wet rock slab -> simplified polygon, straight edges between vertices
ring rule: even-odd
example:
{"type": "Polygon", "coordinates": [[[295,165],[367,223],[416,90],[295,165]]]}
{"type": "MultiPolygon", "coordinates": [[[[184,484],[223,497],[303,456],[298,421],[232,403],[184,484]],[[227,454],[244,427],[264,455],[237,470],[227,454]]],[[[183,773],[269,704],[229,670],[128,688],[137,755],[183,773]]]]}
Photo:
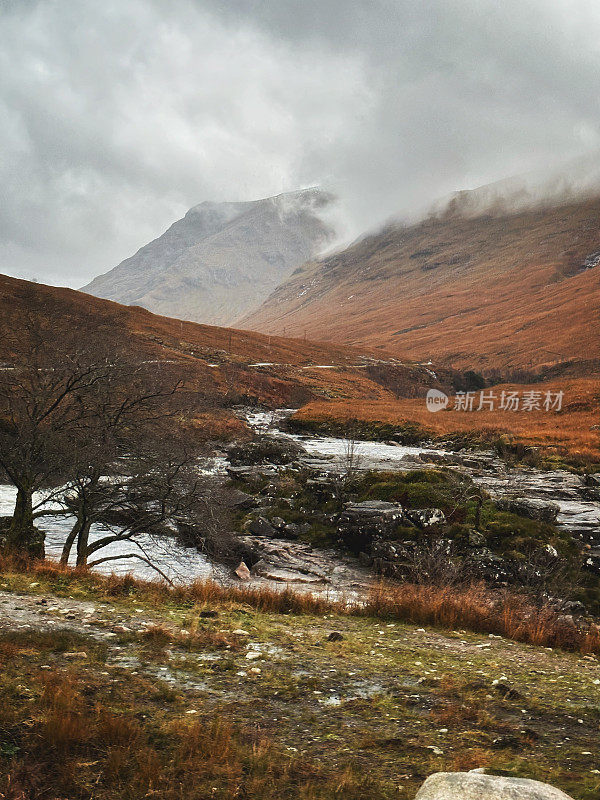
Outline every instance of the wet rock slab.
{"type": "Polygon", "coordinates": [[[369,570],[359,564],[357,560],[334,551],[315,549],[309,544],[294,541],[278,540],[256,537],[242,537],[242,541],[254,552],[255,560],[250,569],[251,582],[272,584],[276,586],[293,585],[295,590],[305,590],[314,593],[338,594],[349,599],[365,596],[371,578],[369,570]]]}

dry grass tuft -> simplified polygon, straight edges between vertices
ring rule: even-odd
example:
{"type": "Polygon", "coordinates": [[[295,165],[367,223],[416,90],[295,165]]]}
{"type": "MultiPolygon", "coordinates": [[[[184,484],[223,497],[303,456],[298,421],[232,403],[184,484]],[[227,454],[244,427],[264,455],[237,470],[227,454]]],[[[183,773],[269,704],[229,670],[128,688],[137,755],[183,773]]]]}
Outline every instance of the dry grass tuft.
{"type": "Polygon", "coordinates": [[[200,649],[204,648],[236,650],[240,649],[243,643],[241,637],[210,629],[197,628],[188,634],[173,631],[161,625],[155,625],[147,628],[142,637],[145,643],[151,647],[160,649],[169,645],[177,645],[181,647],[200,649]]]}
{"type": "MultiPolygon", "coordinates": [[[[334,600],[308,593],[296,593],[290,589],[275,590],[267,588],[224,587],[212,581],[197,581],[189,585],[172,587],[156,582],[139,581],[131,577],[105,577],[52,565],[47,562],[34,562],[29,565],[27,576],[44,576],[64,589],[80,583],[94,596],[135,597],[137,602],[144,600],[155,607],[173,602],[201,609],[213,607],[235,608],[246,607],[263,612],[303,615],[347,614],[397,620],[411,624],[497,635],[532,645],[557,648],[588,654],[600,654],[600,628],[574,626],[549,606],[536,606],[523,595],[513,591],[494,591],[481,584],[464,587],[450,586],[444,587],[380,582],[373,586],[365,603],[334,600]]],[[[236,637],[197,627],[189,637],[158,626],[146,633],[147,643],[155,642],[158,646],[173,643],[236,649],[240,644],[236,637]]],[[[0,558],[0,571],[9,574],[15,565],[9,560],[0,558]]]]}
{"type": "Polygon", "coordinates": [[[488,766],[494,763],[495,758],[494,754],[490,751],[480,747],[475,747],[471,749],[457,753],[452,760],[450,771],[468,771],[479,768],[488,766]]]}
{"type": "Polygon", "coordinates": [[[600,653],[600,636],[597,628],[581,629],[565,620],[554,610],[547,606],[537,607],[522,595],[510,591],[494,592],[481,585],[466,587],[433,587],[409,584],[397,585],[381,584],[372,590],[364,611],[377,617],[397,619],[414,624],[432,626],[452,630],[466,629],[478,633],[494,634],[528,644],[589,653],[600,653]]]}
{"type": "MultiPolygon", "coordinates": [[[[340,792],[352,800],[366,796],[365,780],[348,770],[341,774],[332,769],[327,774],[321,766],[298,757],[285,755],[258,731],[237,731],[223,718],[216,716],[210,722],[154,719],[150,722],[135,712],[135,707],[117,711],[112,706],[115,695],[108,706],[85,700],[85,675],[78,684],[77,678],[56,672],[43,677],[39,707],[34,710],[24,708],[20,720],[0,709],[0,729],[6,730],[8,725],[19,730],[18,744],[13,755],[4,759],[0,779],[0,796],[9,800],[44,800],[48,798],[78,798],[93,797],[97,800],[136,800],[143,797],[158,797],[168,800],[244,797],[248,800],[279,800],[296,797],[306,800],[325,800],[339,796],[340,792]]],[[[367,796],[383,800],[387,795],[378,788],[367,796]]]]}

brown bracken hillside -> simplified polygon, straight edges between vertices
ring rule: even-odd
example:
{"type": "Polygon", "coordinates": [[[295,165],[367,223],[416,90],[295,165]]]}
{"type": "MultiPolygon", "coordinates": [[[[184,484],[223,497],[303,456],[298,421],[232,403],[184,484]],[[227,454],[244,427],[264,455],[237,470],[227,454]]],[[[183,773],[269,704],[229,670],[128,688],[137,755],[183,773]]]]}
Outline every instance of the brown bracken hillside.
{"type": "Polygon", "coordinates": [[[497,212],[468,218],[450,207],[443,213],[411,226],[393,225],[362,240],[342,252],[304,266],[276,290],[261,308],[238,323],[241,327],[273,334],[299,335],[362,347],[381,348],[399,357],[480,370],[531,367],[572,359],[600,357],[600,198],[516,213],[497,212]]]}
{"type": "MultiPolygon", "coordinates": [[[[116,332],[118,341],[125,341],[134,356],[157,365],[170,364],[187,386],[207,399],[196,419],[199,434],[208,439],[229,439],[249,434],[245,425],[236,414],[236,406],[297,407],[299,424],[328,424],[344,431],[356,430],[356,420],[375,433],[382,427],[419,432],[426,438],[465,437],[465,442],[474,437],[487,446],[503,433],[518,441],[581,459],[600,462],[600,442],[597,423],[600,418],[600,388],[598,361],[576,361],[546,370],[544,380],[527,388],[563,390],[566,397],[562,413],[494,414],[490,412],[429,414],[423,398],[429,387],[439,388],[451,394],[464,383],[465,375],[447,368],[401,361],[381,352],[349,347],[202,325],[155,315],[138,307],[124,306],[71,290],[31,283],[0,275],[0,365],[11,362],[10,341],[32,318],[43,328],[78,330],[83,341],[95,337],[111,337],[116,332]],[[581,377],[584,368],[591,377],[581,377]]],[[[504,386],[492,387],[499,394],[504,386]]]]}
{"type": "Polygon", "coordinates": [[[423,396],[431,385],[447,390],[458,375],[447,369],[435,374],[427,367],[401,363],[396,359],[345,346],[279,337],[205,325],[159,316],[139,307],[125,306],[69,289],[47,286],[0,275],[0,362],[10,362],[9,331],[14,335],[33,317],[42,326],[79,330],[82,339],[120,334],[133,354],[146,361],[173,365],[188,385],[209,399],[210,410],[205,421],[208,432],[217,435],[238,435],[244,428],[231,410],[237,405],[263,405],[267,407],[298,407],[313,400],[346,400],[361,406],[374,400],[389,401],[399,394],[410,397],[423,396]]]}

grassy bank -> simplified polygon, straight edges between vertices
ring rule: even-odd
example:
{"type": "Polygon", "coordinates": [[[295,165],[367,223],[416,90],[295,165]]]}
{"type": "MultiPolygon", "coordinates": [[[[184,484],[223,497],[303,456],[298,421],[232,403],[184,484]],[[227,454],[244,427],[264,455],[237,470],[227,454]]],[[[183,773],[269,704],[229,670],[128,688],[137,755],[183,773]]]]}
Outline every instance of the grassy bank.
{"type": "MultiPolygon", "coordinates": [[[[597,378],[566,378],[565,380],[526,385],[515,384],[494,386],[485,390],[496,394],[495,410],[489,410],[485,405],[481,411],[465,412],[449,410],[431,413],[426,410],[425,398],[401,398],[375,399],[359,404],[350,399],[318,400],[307,403],[288,422],[296,431],[346,436],[350,430],[356,438],[399,441],[404,444],[417,444],[424,441],[448,442],[452,447],[477,449],[498,447],[499,454],[520,460],[524,454],[533,466],[544,468],[569,467],[581,470],[600,471],[600,392],[597,378]],[[528,392],[564,392],[562,411],[558,413],[540,410],[510,412],[499,410],[498,405],[502,391],[523,393],[528,392]]],[[[475,408],[480,400],[476,393],[475,408]]]]}
{"type": "MultiPolygon", "coordinates": [[[[1,578],[0,691],[0,792],[12,800],[35,798],[217,798],[332,800],[336,797],[411,800],[425,777],[435,771],[485,767],[493,772],[548,781],[581,800],[598,797],[597,756],[600,719],[600,669],[595,657],[515,643],[500,637],[464,632],[464,622],[476,629],[489,614],[486,597],[476,593],[453,597],[407,588],[398,596],[381,587],[363,609],[348,609],[326,601],[201,584],[175,590],[120,578],[100,578],[41,565],[23,572],[5,563],[1,578]]],[[[509,627],[527,610],[505,606],[502,625],[509,627]]],[[[539,617],[539,643],[549,643],[539,617]]]]}
{"type": "Polygon", "coordinates": [[[210,581],[198,581],[188,585],[169,587],[162,583],[140,581],[127,576],[101,576],[57,566],[49,562],[34,563],[25,571],[16,568],[5,561],[0,572],[0,589],[16,592],[50,593],[59,596],[105,602],[119,602],[129,607],[143,602],[167,614],[173,604],[183,607],[209,608],[215,605],[229,609],[243,607],[263,613],[304,616],[333,614],[342,617],[359,617],[431,626],[448,630],[463,629],[478,633],[498,635],[520,642],[587,654],[600,654],[600,631],[595,625],[579,629],[547,605],[536,606],[521,594],[508,591],[492,591],[481,585],[462,587],[442,587],[376,582],[366,600],[360,603],[338,599],[332,600],[323,595],[295,592],[290,589],[246,588],[242,585],[229,587],[210,581]]]}

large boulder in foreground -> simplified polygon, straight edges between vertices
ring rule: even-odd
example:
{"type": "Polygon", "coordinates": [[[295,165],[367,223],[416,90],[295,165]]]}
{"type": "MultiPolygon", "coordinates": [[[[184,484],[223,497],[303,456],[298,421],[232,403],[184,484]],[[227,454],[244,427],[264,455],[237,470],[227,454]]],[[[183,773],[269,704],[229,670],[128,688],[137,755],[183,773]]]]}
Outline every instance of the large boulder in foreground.
{"type": "Polygon", "coordinates": [[[417,794],[415,800],[573,800],[569,795],[547,784],[532,780],[488,775],[476,772],[462,772],[448,773],[440,772],[432,775],[427,779],[417,794]]]}

